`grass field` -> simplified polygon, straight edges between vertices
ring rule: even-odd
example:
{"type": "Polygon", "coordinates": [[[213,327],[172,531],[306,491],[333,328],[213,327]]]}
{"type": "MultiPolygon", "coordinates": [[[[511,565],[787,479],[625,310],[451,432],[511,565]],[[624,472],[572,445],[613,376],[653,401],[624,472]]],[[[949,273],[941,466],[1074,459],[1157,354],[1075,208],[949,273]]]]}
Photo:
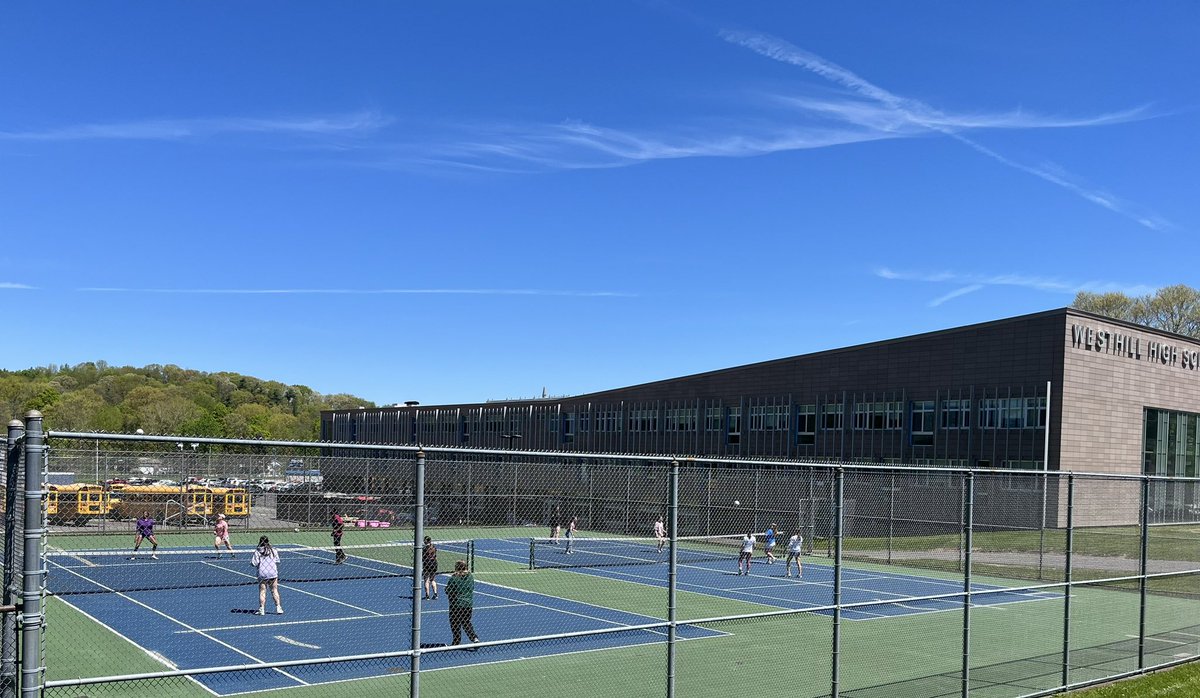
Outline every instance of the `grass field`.
{"type": "MultiPolygon", "coordinates": [[[[804,614],[714,623],[706,626],[729,635],[679,643],[676,680],[680,695],[737,695],[765,681],[793,696],[824,696],[830,692],[833,621],[828,615],[804,614]]],[[[955,611],[842,623],[839,689],[848,698],[915,698],[953,693],[961,683],[963,615],[955,611]]],[[[571,654],[572,641],[562,640],[562,654],[425,672],[421,676],[422,694],[436,697],[475,694],[529,698],[572,696],[663,696],[666,683],[666,647],[652,644],[571,654]]],[[[1042,601],[976,608],[971,615],[971,694],[987,698],[1018,695],[1060,685],[1064,604],[1062,597],[1042,601]]],[[[1126,588],[1097,585],[1076,587],[1072,600],[1071,681],[1094,679],[1136,668],[1139,596],[1126,588]]],[[[48,603],[46,658],[49,679],[161,671],[163,664],[54,597],[48,603]]],[[[519,564],[478,558],[476,575],[479,580],[659,618],[666,617],[666,594],[660,589],[553,568],[531,572],[519,564]]],[[[1147,633],[1156,637],[1146,645],[1148,664],[1200,654],[1200,603],[1186,596],[1155,594],[1147,607],[1147,633]]],[[[56,690],[48,696],[210,696],[209,692],[187,679],[176,679],[56,690]]],[[[409,677],[400,670],[395,676],[289,689],[284,694],[298,698],[406,695],[409,677]]],[[[677,612],[680,620],[773,610],[762,605],[680,591],[677,612]]],[[[429,532],[441,539],[544,536],[542,529],[437,529],[429,532]]],[[[125,547],[129,535],[55,536],[51,544],[64,549],[125,547]]],[[[853,568],[955,580],[961,577],[949,570],[915,569],[856,561],[853,568]]],[[[347,532],[347,545],[403,540],[412,530],[394,529],[347,532]]],[[[328,545],[327,532],[272,532],[276,544],[328,545]]],[[[164,535],[163,547],[210,546],[210,533],[164,535]]],[[[1028,583],[984,575],[976,568],[976,582],[1017,587],[1028,583]]],[[[1029,539],[999,536],[980,545],[1024,545],[1029,539]]],[[[248,548],[258,536],[235,533],[235,543],[248,548]]],[[[408,633],[408,619],[400,619],[395,632],[408,633]]],[[[1114,693],[1087,695],[1091,698],[1140,695],[1114,693]]],[[[934,542],[911,543],[917,551],[934,542]]]]}

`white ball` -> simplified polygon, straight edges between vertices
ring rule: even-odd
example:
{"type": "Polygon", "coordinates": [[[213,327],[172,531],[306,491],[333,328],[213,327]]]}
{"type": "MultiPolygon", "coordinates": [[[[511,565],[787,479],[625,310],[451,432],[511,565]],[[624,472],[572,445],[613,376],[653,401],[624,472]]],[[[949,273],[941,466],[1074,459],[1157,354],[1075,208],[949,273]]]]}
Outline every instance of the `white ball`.
{"type": "Polygon", "coordinates": [[[735,506],[740,506],[740,500],[734,500],[734,502],[733,502],[735,506]]]}
{"type": "Polygon", "coordinates": [[[302,530],[298,527],[295,527],[294,530],[297,534],[298,533],[302,530]]]}

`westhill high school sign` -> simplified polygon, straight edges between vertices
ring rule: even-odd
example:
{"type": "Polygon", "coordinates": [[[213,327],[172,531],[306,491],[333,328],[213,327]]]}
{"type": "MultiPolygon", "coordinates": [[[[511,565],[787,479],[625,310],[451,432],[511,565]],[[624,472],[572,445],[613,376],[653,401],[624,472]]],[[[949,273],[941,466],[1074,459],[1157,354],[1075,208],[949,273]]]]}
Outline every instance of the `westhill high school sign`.
{"type": "Polygon", "coordinates": [[[1165,342],[1146,340],[1138,336],[1078,325],[1071,325],[1070,343],[1075,348],[1138,360],[1152,362],[1167,366],[1177,366],[1183,369],[1195,371],[1200,369],[1200,351],[1194,348],[1174,345],[1165,342]]]}

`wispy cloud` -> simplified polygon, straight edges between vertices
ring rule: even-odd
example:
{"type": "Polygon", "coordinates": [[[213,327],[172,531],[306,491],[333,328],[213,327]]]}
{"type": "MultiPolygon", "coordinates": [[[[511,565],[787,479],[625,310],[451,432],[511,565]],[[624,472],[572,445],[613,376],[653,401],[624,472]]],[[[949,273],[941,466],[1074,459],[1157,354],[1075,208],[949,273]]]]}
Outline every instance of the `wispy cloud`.
{"type": "Polygon", "coordinates": [[[142,288],[120,287],[85,287],[76,290],[83,292],[165,294],[220,295],[395,295],[402,294],[425,295],[485,295],[508,296],[559,296],[582,297],[636,297],[637,294],[611,291],[583,291],[540,289],[477,289],[463,288],[359,289],[337,288],[289,288],[267,289],[209,288],[142,288]]]}
{"type": "Polygon", "coordinates": [[[391,124],[391,119],[376,111],[368,110],[349,113],[318,116],[297,116],[277,118],[255,118],[233,117],[183,119],[161,119],[120,122],[77,124],[37,130],[11,131],[0,131],[0,140],[19,141],[136,140],[181,140],[227,134],[338,135],[372,133],[391,124]]]}
{"type": "MultiPolygon", "coordinates": [[[[989,116],[966,120],[946,114],[920,101],[898,95],[872,83],[849,70],[779,38],[764,34],[725,30],[719,33],[722,39],[774,60],[796,66],[817,75],[885,108],[883,114],[859,107],[850,110],[845,104],[824,105],[827,112],[857,123],[865,122],[877,128],[891,128],[901,130],[911,125],[948,136],[1002,164],[1030,174],[1073,193],[1088,201],[1128,218],[1149,229],[1158,230],[1169,225],[1164,219],[1141,208],[1102,191],[1087,187],[1049,169],[1019,163],[963,135],[960,131],[969,128],[998,128],[1000,124],[1041,123],[1047,126],[1063,127],[1117,123],[1145,116],[1145,109],[1137,109],[1085,119],[1049,120],[1041,116],[1031,120],[1020,112],[1014,114],[989,116]]],[[[824,106],[808,104],[807,108],[824,106]]]]}
{"type": "Polygon", "coordinates": [[[950,300],[975,292],[985,287],[981,284],[973,284],[957,289],[932,300],[928,303],[929,307],[936,307],[950,300]]]}
{"type": "Polygon", "coordinates": [[[12,282],[0,282],[0,289],[17,290],[33,290],[35,287],[24,284],[12,282]]]}
{"type": "Polygon", "coordinates": [[[935,307],[955,298],[993,286],[1012,286],[1059,294],[1073,295],[1082,291],[1097,293],[1118,292],[1133,296],[1145,295],[1154,292],[1158,287],[1152,285],[1093,280],[1079,281],[1048,277],[1039,277],[1016,274],[999,274],[989,275],[948,271],[930,272],[899,271],[888,268],[880,268],[874,271],[877,277],[889,280],[960,285],[961,287],[929,301],[929,307],[935,307]]]}

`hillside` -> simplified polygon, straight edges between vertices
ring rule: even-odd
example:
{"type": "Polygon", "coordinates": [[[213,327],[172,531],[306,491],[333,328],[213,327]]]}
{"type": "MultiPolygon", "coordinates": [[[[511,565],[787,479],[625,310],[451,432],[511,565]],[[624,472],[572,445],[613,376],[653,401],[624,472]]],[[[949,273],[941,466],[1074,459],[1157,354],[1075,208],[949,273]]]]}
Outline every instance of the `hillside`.
{"type": "Polygon", "coordinates": [[[45,416],[48,430],[130,432],[140,428],[149,434],[311,440],[319,437],[321,409],[374,406],[368,401],[346,394],[322,395],[303,385],[291,385],[228,372],[208,373],[167,365],[150,365],[143,367],[112,367],[102,361],[60,366],[53,365],[17,371],[0,370],[0,414],[6,421],[22,417],[30,409],[40,410],[45,416]]]}

